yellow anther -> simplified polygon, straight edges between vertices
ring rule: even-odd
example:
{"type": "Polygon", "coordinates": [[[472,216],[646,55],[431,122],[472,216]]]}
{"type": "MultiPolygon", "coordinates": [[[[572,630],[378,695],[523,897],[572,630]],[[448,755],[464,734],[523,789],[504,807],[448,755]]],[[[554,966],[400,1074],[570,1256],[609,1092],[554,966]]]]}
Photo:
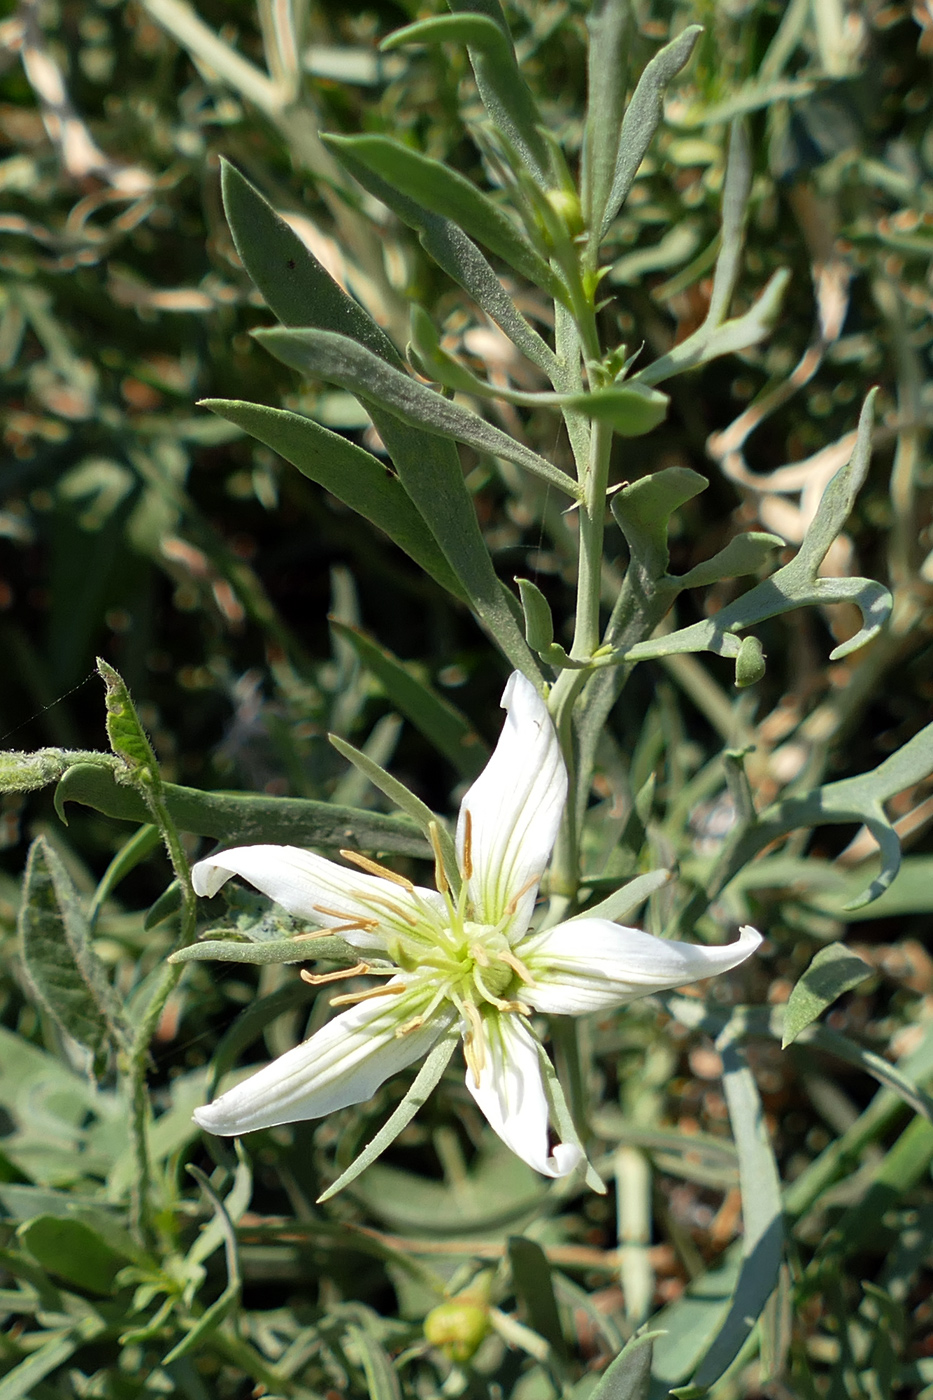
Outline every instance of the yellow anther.
{"type": "Polygon", "coordinates": [[[490,963],[489,957],[487,952],[481,943],[473,943],[469,949],[469,953],[473,960],[481,967],[488,967],[490,963]]]}
{"type": "Polygon", "coordinates": [[[424,1024],[425,1018],[422,1014],[411,1019],[396,1030],[395,1034],[396,1038],[402,1038],[421,1028],[424,1024]]]}
{"type": "Polygon", "coordinates": [[[486,1063],[485,1042],[482,1018],[475,1004],[466,1000],[462,1006],[463,1013],[470,1024],[470,1029],[464,1039],[464,1053],[469,1067],[473,1073],[475,1084],[478,1088],[480,1075],[486,1063]]]}
{"type": "Polygon", "coordinates": [[[340,855],[355,864],[368,873],[391,881],[403,887],[410,893],[414,893],[414,885],[409,879],[383,866],[360,853],[345,849],[340,849],[340,855]]]}
{"type": "Polygon", "coordinates": [[[330,999],[330,1005],[334,1006],[343,1005],[349,1005],[380,997],[402,994],[407,989],[404,985],[386,986],[378,987],[357,993],[348,993],[339,995],[330,999]]]}
{"type": "Polygon", "coordinates": [[[431,821],[428,827],[429,836],[435,860],[435,884],[438,891],[442,896],[448,896],[450,889],[444,868],[443,853],[440,841],[439,830],[437,822],[431,821]]]}
{"type": "Polygon", "coordinates": [[[361,961],[352,967],[340,969],[329,973],[315,974],[302,969],[299,974],[302,980],[311,985],[316,986],[331,983],[358,975],[364,975],[370,973],[370,967],[368,963],[361,961]]]}
{"type": "Polygon", "coordinates": [[[498,959],[506,964],[514,970],[520,979],[528,986],[535,986],[533,978],[526,966],[514,953],[509,950],[505,950],[498,953],[498,959]]]}
{"type": "Polygon", "coordinates": [[[472,847],[472,813],[467,807],[464,811],[464,827],[462,861],[462,873],[465,880],[472,878],[473,872],[472,847]]]}

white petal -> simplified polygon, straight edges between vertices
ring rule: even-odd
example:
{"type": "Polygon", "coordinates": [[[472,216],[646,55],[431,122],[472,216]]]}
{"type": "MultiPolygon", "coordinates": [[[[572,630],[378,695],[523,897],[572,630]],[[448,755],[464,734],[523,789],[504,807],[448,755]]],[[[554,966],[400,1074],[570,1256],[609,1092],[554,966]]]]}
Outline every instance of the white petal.
{"type": "Polygon", "coordinates": [[[467,1070],[466,1081],[467,1087],[493,1129],[511,1150],[535,1170],[550,1178],[567,1176],[582,1159],[582,1152],[575,1144],[563,1143],[548,1151],[548,1107],[539,1064],[537,1044],[527,1026],[515,1016],[508,1015],[489,1016],[484,1023],[486,1034],[486,1061],[477,1086],[471,1069],[467,1070]]]}
{"type": "Polygon", "coordinates": [[[370,1098],[382,1082],[423,1056],[452,1022],[455,1016],[439,1014],[422,1029],[398,1038],[395,1033],[398,1026],[415,1013],[408,997],[378,998],[357,1004],[337,1016],[308,1040],[289,1051],[194,1114],[195,1122],[215,1135],[236,1135],[262,1128],[319,1117],[370,1098]]]}
{"type": "Polygon", "coordinates": [[[462,801],[457,832],[457,850],[462,866],[467,812],[471,813],[471,851],[473,871],[469,886],[477,922],[499,924],[513,899],[517,904],[504,927],[513,939],[527,930],[536,897],[537,887],[552,850],[566,801],[567,775],[554,727],[543,700],[525,677],[515,671],[508,682],[501,702],[508,715],[493,755],[462,801]]]}
{"type": "Polygon", "coordinates": [[[763,939],[751,926],[742,927],[738,941],[728,945],[708,946],[670,941],[602,919],[579,919],[556,926],[525,941],[518,952],[534,978],[534,987],[522,987],[521,998],[539,1011],[560,1014],[578,1014],[611,1008],[657,991],[679,987],[731,969],[753,954],[763,939]]]}
{"type": "Polygon", "coordinates": [[[411,920],[443,924],[444,902],[437,892],[416,887],[413,894],[398,883],[337,864],[301,848],[276,845],[252,845],[224,851],[198,862],[192,869],[192,881],[197,895],[214,895],[232,875],[239,875],[291,913],[318,926],[332,928],[356,920],[380,920],[380,931],[346,930],[341,935],[357,949],[384,952],[386,934],[414,935],[411,920]]]}

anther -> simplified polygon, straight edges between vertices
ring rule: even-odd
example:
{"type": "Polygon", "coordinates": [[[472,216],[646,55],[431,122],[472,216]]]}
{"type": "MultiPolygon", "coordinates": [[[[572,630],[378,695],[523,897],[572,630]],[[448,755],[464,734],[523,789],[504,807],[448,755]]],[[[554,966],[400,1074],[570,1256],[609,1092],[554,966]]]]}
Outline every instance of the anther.
{"type": "Polygon", "coordinates": [[[442,849],[440,841],[438,825],[436,821],[431,821],[428,826],[429,837],[435,860],[435,870],[434,875],[436,888],[441,895],[449,896],[450,888],[445,873],[442,849]]]}
{"type": "Polygon", "coordinates": [[[472,813],[468,807],[464,811],[464,827],[462,861],[462,872],[465,880],[471,879],[473,874],[472,845],[472,813]]]}
{"type": "Polygon", "coordinates": [[[404,1024],[395,1031],[396,1038],[402,1038],[421,1028],[424,1025],[425,1017],[421,1015],[413,1018],[404,1024]]]}
{"type": "Polygon", "coordinates": [[[406,990],[405,984],[396,986],[386,986],[378,987],[357,993],[348,993],[339,995],[330,999],[330,1006],[349,1005],[380,997],[391,996],[400,994],[406,990]]]}
{"type": "Polygon", "coordinates": [[[475,943],[469,946],[469,953],[472,959],[481,967],[485,968],[490,965],[490,960],[487,952],[481,943],[475,943]]]}
{"type": "Polygon", "coordinates": [[[391,881],[402,886],[411,894],[414,890],[414,885],[409,879],[387,868],[359,853],[345,849],[341,849],[339,854],[368,873],[391,881]]]}
{"type": "Polygon", "coordinates": [[[317,986],[335,982],[359,975],[365,975],[371,971],[368,963],[362,961],[352,967],[340,969],[329,973],[315,974],[302,969],[299,974],[302,980],[310,985],[317,986]]]}
{"type": "Polygon", "coordinates": [[[498,952],[498,957],[500,961],[504,962],[514,970],[520,979],[527,985],[533,987],[535,986],[533,978],[526,966],[514,953],[508,950],[498,952]]]}

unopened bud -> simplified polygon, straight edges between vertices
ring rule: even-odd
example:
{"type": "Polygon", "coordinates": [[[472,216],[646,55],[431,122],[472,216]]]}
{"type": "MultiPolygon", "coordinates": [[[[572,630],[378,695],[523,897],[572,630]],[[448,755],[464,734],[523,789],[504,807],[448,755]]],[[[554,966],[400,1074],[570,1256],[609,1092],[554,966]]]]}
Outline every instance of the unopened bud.
{"type": "Polygon", "coordinates": [[[562,189],[553,189],[547,192],[548,203],[564,224],[570,237],[575,237],[584,231],[584,223],[581,204],[578,196],[574,191],[562,189]]]}
{"type": "Polygon", "coordinates": [[[743,638],[738,652],[735,658],[735,687],[744,688],[758,682],[765,674],[765,657],[760,641],[755,637],[750,635],[743,638]]]}
{"type": "Polygon", "coordinates": [[[452,1361],[459,1363],[467,1362],[474,1355],[489,1331],[489,1312],[487,1307],[477,1302],[454,1299],[439,1305],[430,1311],[424,1321],[424,1335],[431,1344],[439,1349],[452,1361]]]}

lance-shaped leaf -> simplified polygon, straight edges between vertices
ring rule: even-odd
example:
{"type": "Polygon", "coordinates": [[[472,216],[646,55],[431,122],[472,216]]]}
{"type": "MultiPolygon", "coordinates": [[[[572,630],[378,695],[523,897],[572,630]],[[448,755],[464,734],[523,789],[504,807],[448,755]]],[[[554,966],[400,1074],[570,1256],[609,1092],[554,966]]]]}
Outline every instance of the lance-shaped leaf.
{"type": "Polygon", "coordinates": [[[683,1399],[703,1394],[718,1381],[742,1349],[776,1285],[783,1253],[782,1203],[780,1177],[766,1129],[761,1101],[755,1081],[741,1050],[731,1040],[718,1044],[723,1058],[723,1087],[738,1155],[743,1221],[742,1261],[731,1305],[696,1371],[691,1385],[676,1392],[683,1399]]]}
{"type": "MultiPolygon", "coordinates": [[[[309,800],[207,792],[168,783],[163,785],[163,797],[172,820],[180,830],[221,840],[227,844],[287,843],[338,849],[345,847],[430,858],[430,848],[412,823],[402,818],[309,800]]],[[[82,763],[69,769],[58,784],[54,801],[60,817],[66,821],[64,808],[67,801],[77,801],[109,816],[141,824],[149,821],[149,812],[141,796],[133,789],[117,782],[113,769],[101,764],[82,763]]]]}
{"type": "Polygon", "coordinates": [[[474,778],[488,759],[488,748],[465,716],[430,685],[416,676],[412,669],[362,631],[331,619],[331,628],[350,644],[365,667],[379,680],[392,704],[447,758],[462,778],[474,778]]]}
{"type": "MultiPolygon", "coordinates": [[[[512,664],[540,684],[537,667],[505,599],[479,528],[454,444],[400,422],[371,403],[372,419],[395,465],[403,487],[433,535],[483,623],[512,664]]],[[[286,325],[310,325],[347,334],[388,363],[400,367],[402,363],[395,348],[375,323],[332,279],[262,197],[229,165],[225,171],[225,208],[240,258],[273,312],[286,325]]]]}
{"type": "Polygon", "coordinates": [[[310,329],[288,330],[276,328],[252,332],[255,338],[276,357],[292,367],[345,388],[366,402],[372,402],[409,426],[471,446],[478,451],[511,461],[577,500],[582,494],[576,482],[568,475],[485,420],[391,366],[354,341],[331,332],[310,329]]]}
{"type": "Polygon", "coordinates": [[[276,316],[286,324],[315,326],[343,332],[393,364],[400,365],[402,360],[390,339],[367,312],[340,287],[283,219],[239,171],[222,157],[221,176],[224,210],[238,254],[250,277],[276,316]]]}
{"type": "Polygon", "coordinates": [[[476,244],[453,222],[433,212],[404,194],[360,161],[347,148],[341,148],[334,153],[348,171],[362,186],[394,212],[403,222],[418,232],[420,242],[432,259],[475,300],[526,357],[544,371],[557,387],[562,387],[567,374],[548,345],[518,310],[491,266],[476,244]]]}
{"type": "Polygon", "coordinates": [[[805,605],[855,601],[862,613],[863,625],[856,635],[832,649],[830,660],[839,659],[858,649],[875,636],[889,615],[893,603],[889,591],[878,582],[859,578],[819,578],[818,571],[827,551],[844,526],[870,462],[873,391],[869,394],[861,414],[856,442],[849,462],[832,478],[794,559],[709,619],[666,636],[642,642],[626,651],[624,659],[629,662],[685,652],[708,651],[731,657],[738,656],[741,644],[737,633],[766,619],[805,605]]]}
{"type": "Polygon", "coordinates": [[[399,481],[374,456],[303,415],[251,402],[203,399],[200,405],[242,428],[295,466],[298,470],[379,528],[431,577],[454,596],[466,602],[466,594],[423,519],[399,481]]]}
{"type": "Polygon", "coordinates": [[[373,135],[349,137],[330,135],[325,141],[338,157],[344,150],[407,196],[433,212],[454,222],[470,236],[556,300],[567,304],[569,295],[562,281],[525,235],[501,208],[467,179],[446,165],[414,151],[391,138],[373,135]]]}
{"type": "Polygon", "coordinates": [[[328,1200],[354,1180],[388,1148],[420,1110],[440,1081],[457,1045],[457,1035],[448,1035],[440,1040],[429,1052],[414,1081],[393,1113],[353,1162],[318,1199],[318,1204],[328,1200]]]}
{"type": "Polygon", "coordinates": [[[610,192],[598,224],[596,220],[597,211],[594,204],[592,228],[597,231],[600,243],[628,194],[652,138],[662,119],[664,93],[669,83],[688,62],[702,27],[693,24],[664,48],[649,62],[641,76],[623,120],[618,142],[615,170],[610,192]]]}
{"type": "Polygon", "coordinates": [[[66,1033],[97,1055],[109,1044],[128,1046],[131,1037],[116,996],[93,946],[91,933],[81,907],[80,898],[62,861],[44,838],[39,836],[31,846],[27,863],[19,921],[20,953],[22,964],[37,999],[66,1033]]]}
{"type": "Polygon", "coordinates": [[[874,971],[864,960],[840,943],[831,943],[818,951],[794,987],[786,1006],[782,1042],[782,1049],[791,1043],[839,997],[872,975],[874,971]]]}
{"type": "MultiPolygon", "coordinates": [[[[568,922],[598,918],[617,921],[630,915],[642,905],[651,895],[669,883],[672,878],[672,872],[667,869],[658,869],[637,877],[622,886],[612,894],[595,905],[588,906],[585,910],[571,918],[568,922]]],[[[581,883],[585,885],[587,880],[583,879],[581,883]]]]}
{"type": "MultiPolygon", "coordinates": [[[[581,164],[581,201],[586,229],[601,230],[615,176],[623,117],[628,68],[628,43],[632,19],[629,0],[597,0],[586,19],[589,38],[587,49],[588,71],[587,103],[581,164]]],[[[591,266],[595,265],[599,239],[591,237],[588,252],[591,266]]]]}
{"type": "Polygon", "coordinates": [[[540,688],[543,683],[538,667],[526,643],[508,593],[497,577],[477,520],[473,502],[466,485],[455,444],[451,440],[418,430],[372,404],[369,411],[405,488],[429,526],[444,553],[467,592],[475,612],[510,663],[540,688]]]}
{"type": "Polygon", "coordinates": [[[541,134],[543,119],[517,62],[508,26],[497,0],[472,0],[467,4],[450,6],[458,13],[419,21],[393,33],[380,46],[386,52],[410,43],[458,42],[467,46],[479,93],[492,123],[521,158],[523,165],[544,189],[549,183],[548,147],[541,134]]]}

